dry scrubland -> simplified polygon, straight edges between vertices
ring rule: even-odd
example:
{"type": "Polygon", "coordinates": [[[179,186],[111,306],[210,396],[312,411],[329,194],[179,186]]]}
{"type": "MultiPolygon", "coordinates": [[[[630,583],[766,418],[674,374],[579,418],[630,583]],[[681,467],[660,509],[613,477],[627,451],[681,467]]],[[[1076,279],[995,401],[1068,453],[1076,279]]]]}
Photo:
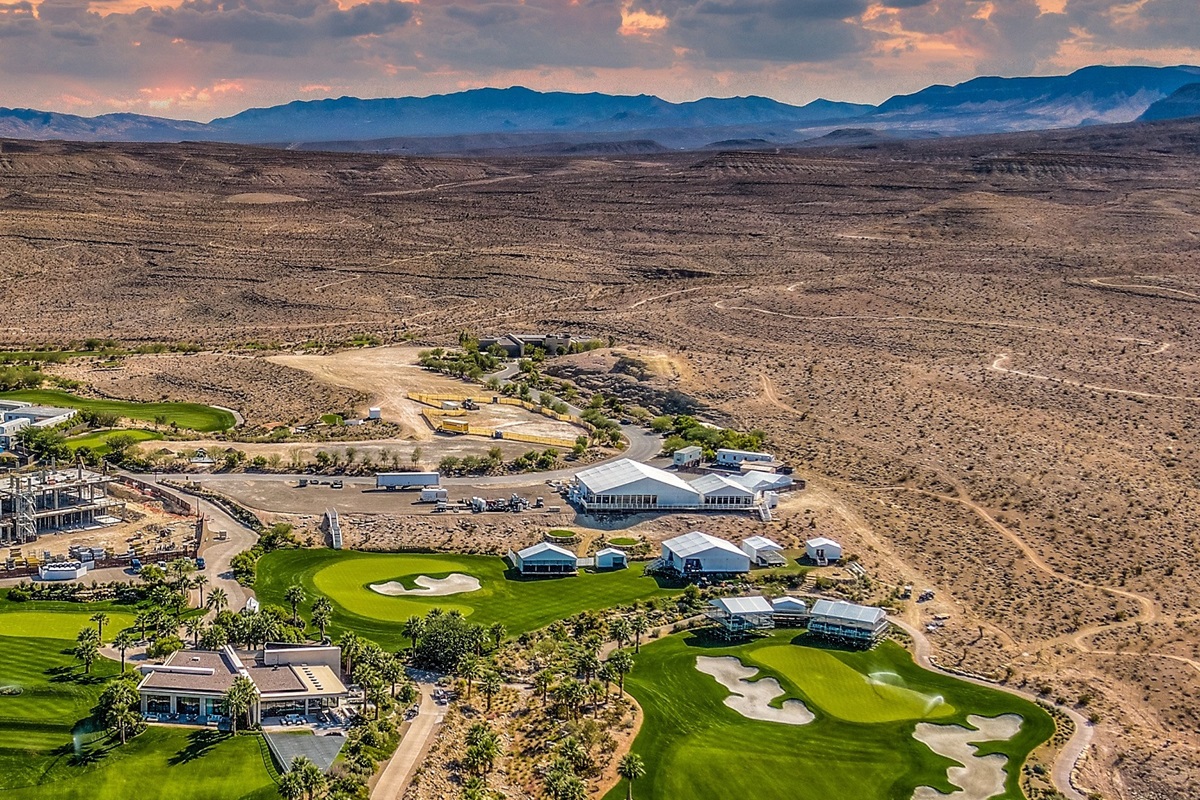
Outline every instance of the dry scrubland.
{"type": "Polygon", "coordinates": [[[1200,126],[1174,123],[1146,128],[1115,128],[780,154],[690,154],[628,160],[411,160],[206,146],[130,146],[3,143],[0,159],[0,280],[10,287],[0,337],[14,344],[97,335],[127,339],[292,342],[370,332],[384,339],[446,344],[459,329],[560,328],[613,337],[636,357],[563,362],[581,384],[604,386],[641,371],[662,401],[696,403],[718,419],[769,430],[774,447],[812,480],[812,508],[887,578],[934,586],[954,618],[936,641],[942,660],[980,670],[1001,670],[1072,699],[1086,694],[1101,720],[1081,781],[1113,798],[1162,798],[1200,795],[1196,695],[1200,690],[1196,431],[1200,429],[1200,256],[1200,126]],[[308,203],[226,202],[233,195],[303,197],[308,203]]]}

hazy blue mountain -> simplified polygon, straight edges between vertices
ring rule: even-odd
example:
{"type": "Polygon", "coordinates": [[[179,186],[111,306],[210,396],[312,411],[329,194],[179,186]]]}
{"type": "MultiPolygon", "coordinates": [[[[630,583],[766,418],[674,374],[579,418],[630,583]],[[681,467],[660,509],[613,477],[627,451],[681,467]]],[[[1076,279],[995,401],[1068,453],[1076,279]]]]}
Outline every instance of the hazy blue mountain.
{"type": "Polygon", "coordinates": [[[861,122],[888,128],[911,127],[950,133],[992,132],[1073,127],[1081,125],[1134,121],[1153,103],[1171,94],[1184,85],[1200,80],[1200,66],[1161,67],[1124,67],[1090,66],[1064,76],[1006,78],[981,77],[952,86],[935,85],[909,95],[893,96],[867,115],[861,122]]]}
{"type": "Polygon", "coordinates": [[[28,139],[58,139],[88,141],[175,141],[200,136],[208,127],[202,123],[167,119],[144,115],[125,113],[116,113],[90,117],[28,109],[0,108],[0,137],[28,139]]]}
{"type": "Polygon", "coordinates": [[[1181,87],[1168,96],[1152,104],[1138,119],[1142,121],[1164,120],[1200,116],[1200,82],[1196,82],[1181,87]]]}

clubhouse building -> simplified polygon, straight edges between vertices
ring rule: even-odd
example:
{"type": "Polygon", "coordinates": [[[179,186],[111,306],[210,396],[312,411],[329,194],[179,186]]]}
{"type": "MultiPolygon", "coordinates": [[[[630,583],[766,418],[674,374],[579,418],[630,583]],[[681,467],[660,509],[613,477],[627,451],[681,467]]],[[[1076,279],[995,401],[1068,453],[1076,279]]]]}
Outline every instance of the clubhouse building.
{"type": "Polygon", "coordinates": [[[341,705],[348,693],[341,679],[341,652],[339,647],[267,643],[262,651],[240,652],[228,645],[216,651],[182,650],[172,654],[163,664],[144,664],[137,669],[144,675],[138,686],[142,712],[149,720],[202,725],[220,722],[226,717],[221,701],[238,676],[248,677],[255,686],[255,699],[249,711],[250,724],[261,724],[264,718],[316,714],[341,705]]]}

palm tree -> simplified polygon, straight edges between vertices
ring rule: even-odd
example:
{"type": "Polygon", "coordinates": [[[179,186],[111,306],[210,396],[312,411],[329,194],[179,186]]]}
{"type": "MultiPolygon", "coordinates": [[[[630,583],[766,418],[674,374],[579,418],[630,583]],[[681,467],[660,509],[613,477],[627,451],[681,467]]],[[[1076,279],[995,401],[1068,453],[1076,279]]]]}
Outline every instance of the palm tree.
{"type": "Polygon", "coordinates": [[[544,706],[546,704],[550,688],[553,684],[554,680],[552,673],[548,670],[542,670],[535,675],[533,681],[535,687],[541,694],[544,706]]]}
{"type": "Polygon", "coordinates": [[[151,616],[149,611],[138,612],[135,618],[135,624],[138,626],[140,635],[139,637],[139,641],[146,641],[146,628],[150,621],[151,616]]]}
{"type": "Polygon", "coordinates": [[[100,611],[93,614],[89,619],[97,624],[97,634],[98,640],[101,644],[103,641],[103,627],[109,620],[108,615],[102,611],[100,611]]]}
{"type": "Polygon", "coordinates": [[[199,601],[198,608],[204,608],[204,586],[208,584],[209,581],[206,575],[201,574],[197,574],[192,582],[192,585],[199,590],[199,601]]]}
{"type": "Polygon", "coordinates": [[[315,797],[324,790],[327,781],[325,776],[317,765],[304,756],[297,756],[292,760],[287,775],[295,775],[305,797],[310,799],[315,797]]]}
{"type": "Polygon", "coordinates": [[[587,688],[592,700],[593,718],[598,718],[598,712],[600,703],[599,699],[602,695],[607,696],[607,685],[603,682],[599,680],[594,680],[589,683],[587,688]]]}
{"type": "Polygon", "coordinates": [[[352,675],[353,660],[359,655],[363,648],[362,640],[352,631],[346,631],[339,638],[337,643],[341,650],[343,658],[346,660],[346,673],[352,675]]]}
{"type": "Polygon", "coordinates": [[[193,648],[198,647],[199,634],[203,631],[204,627],[203,619],[199,617],[190,617],[185,621],[184,626],[186,633],[193,638],[193,648]]]}
{"type": "Polygon", "coordinates": [[[566,708],[569,716],[573,719],[578,717],[579,706],[584,698],[586,691],[579,681],[567,678],[555,690],[556,701],[566,708]]]}
{"type": "Polygon", "coordinates": [[[503,623],[497,621],[488,628],[488,634],[494,643],[494,647],[498,649],[507,632],[506,628],[503,623]]]}
{"type": "Polygon", "coordinates": [[[502,682],[499,674],[493,671],[489,671],[483,678],[481,682],[481,692],[485,695],[486,701],[486,710],[490,712],[493,698],[499,692],[502,687],[502,682]]]}
{"type": "Polygon", "coordinates": [[[298,584],[292,584],[285,592],[284,598],[291,605],[292,621],[293,626],[299,626],[299,620],[297,610],[299,605],[306,599],[306,595],[302,586],[298,584]]]}
{"type": "Polygon", "coordinates": [[[303,800],[306,794],[303,778],[299,773],[287,772],[279,779],[278,786],[279,793],[284,800],[303,800]]]}
{"type": "Polygon", "coordinates": [[[313,625],[317,626],[320,632],[321,641],[325,640],[326,627],[331,620],[333,608],[332,603],[327,597],[319,596],[313,602],[311,614],[311,621],[313,625]]]}
{"type": "Polygon", "coordinates": [[[634,753],[628,753],[621,760],[618,765],[617,771],[619,776],[627,781],[627,800],[632,800],[632,786],[634,781],[643,777],[646,773],[645,765],[641,757],[634,753]]]}
{"type": "Polygon", "coordinates": [[[576,672],[585,680],[590,679],[594,673],[599,669],[600,663],[595,653],[589,651],[585,651],[578,656],[575,661],[576,672]]]}
{"type": "Polygon", "coordinates": [[[635,653],[640,653],[640,637],[645,634],[649,629],[649,623],[644,614],[637,614],[631,619],[630,627],[634,634],[635,649],[635,653]]]}
{"type": "Polygon", "coordinates": [[[619,650],[612,654],[608,660],[618,675],[618,683],[621,695],[623,696],[623,683],[625,676],[633,669],[633,658],[628,652],[619,650]]]}
{"type": "Polygon", "coordinates": [[[609,695],[611,683],[617,681],[617,673],[610,663],[606,661],[601,666],[598,672],[598,677],[604,684],[604,700],[606,705],[609,695]]]}
{"type": "Polygon", "coordinates": [[[250,678],[244,675],[239,675],[233,682],[222,698],[221,704],[224,711],[230,718],[232,733],[236,734],[237,721],[240,716],[247,713],[253,704],[257,690],[250,678]]]}
{"type": "Polygon", "coordinates": [[[397,683],[404,674],[403,666],[395,657],[390,655],[383,658],[380,667],[380,674],[384,681],[390,684],[391,688],[391,697],[395,699],[397,683]]]}
{"type": "Polygon", "coordinates": [[[414,615],[407,618],[403,624],[402,629],[402,634],[411,640],[411,649],[415,651],[417,640],[423,635],[425,627],[425,621],[421,616],[414,615]]]}
{"type": "Polygon", "coordinates": [[[91,628],[82,629],[76,639],[76,644],[73,650],[74,657],[85,665],[85,673],[90,673],[90,668],[99,654],[99,635],[91,628]]]}
{"type": "Polygon", "coordinates": [[[106,727],[117,731],[122,745],[126,743],[127,731],[136,727],[141,718],[135,708],[139,701],[139,694],[131,681],[122,679],[109,684],[102,693],[99,700],[100,719],[106,727]]]}
{"type": "Polygon", "coordinates": [[[459,664],[459,676],[467,680],[467,699],[470,699],[474,680],[481,676],[482,669],[479,660],[474,655],[465,654],[459,664]]]}
{"type": "Polygon", "coordinates": [[[112,646],[120,651],[121,659],[121,672],[125,673],[126,662],[125,660],[126,650],[135,646],[136,642],[132,634],[127,631],[120,631],[113,640],[112,646]]]}
{"type": "Polygon", "coordinates": [[[218,615],[228,606],[228,597],[223,587],[217,586],[210,592],[207,604],[207,607],[212,610],[218,615]]]}
{"type": "Polygon", "coordinates": [[[618,647],[623,647],[632,637],[632,633],[629,622],[623,618],[618,618],[609,624],[609,632],[612,639],[616,642],[618,647]]]}

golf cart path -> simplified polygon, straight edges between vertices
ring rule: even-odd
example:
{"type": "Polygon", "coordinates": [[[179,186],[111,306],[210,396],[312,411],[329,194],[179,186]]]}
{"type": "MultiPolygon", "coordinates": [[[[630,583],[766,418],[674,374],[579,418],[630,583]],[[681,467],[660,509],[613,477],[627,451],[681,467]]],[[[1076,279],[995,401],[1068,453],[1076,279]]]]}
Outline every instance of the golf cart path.
{"type": "Polygon", "coordinates": [[[370,794],[371,800],[399,800],[407,789],[419,765],[423,762],[444,719],[444,709],[433,700],[434,683],[420,682],[419,686],[421,697],[419,711],[391,759],[387,762],[370,794]]]}
{"type": "MultiPolygon", "coordinates": [[[[1088,789],[1077,788],[1074,782],[1074,774],[1078,764],[1084,757],[1093,737],[1093,728],[1086,718],[1071,708],[1055,704],[1056,708],[1071,718],[1075,729],[1071,737],[1059,752],[1052,768],[1052,782],[1057,790],[1070,800],[1087,800],[1088,789]]],[[[931,648],[928,638],[921,629],[890,615],[887,620],[911,635],[914,643],[913,654],[915,662],[924,669],[962,681],[1004,692],[1037,703],[1040,698],[1034,694],[1011,687],[946,670],[933,662],[930,656],[931,648]]]]}

